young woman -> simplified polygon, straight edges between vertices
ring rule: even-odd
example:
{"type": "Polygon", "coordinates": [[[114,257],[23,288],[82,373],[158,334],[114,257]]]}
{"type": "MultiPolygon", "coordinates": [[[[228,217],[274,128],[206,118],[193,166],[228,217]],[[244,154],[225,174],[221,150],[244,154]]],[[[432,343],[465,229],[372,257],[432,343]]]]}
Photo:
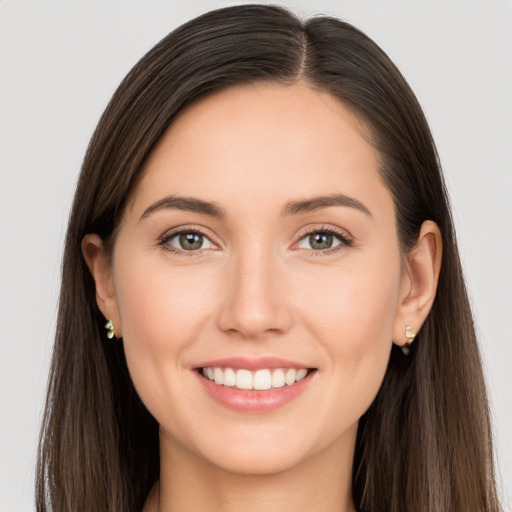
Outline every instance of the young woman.
{"type": "Polygon", "coordinates": [[[420,107],[404,79],[380,48],[357,29],[336,19],[320,17],[303,22],[282,8],[266,6],[239,6],[210,12],[176,29],[140,60],[118,88],[98,125],[83,163],[67,234],[57,334],[39,459],[38,510],[71,511],[256,511],[499,511],[494,482],[490,426],[483,375],[446,195],[434,144],[420,107]]]}

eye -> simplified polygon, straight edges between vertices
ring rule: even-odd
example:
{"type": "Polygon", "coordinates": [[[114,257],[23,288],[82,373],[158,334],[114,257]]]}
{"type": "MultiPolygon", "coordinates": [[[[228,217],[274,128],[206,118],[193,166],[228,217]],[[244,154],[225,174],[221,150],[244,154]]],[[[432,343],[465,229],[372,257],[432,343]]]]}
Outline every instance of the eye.
{"type": "Polygon", "coordinates": [[[184,230],[180,231],[176,231],[163,236],[160,241],[160,245],[165,246],[170,250],[177,252],[183,251],[188,252],[193,252],[205,249],[210,249],[215,248],[214,244],[203,234],[197,231],[189,230],[184,230]]]}
{"type": "Polygon", "coordinates": [[[337,247],[342,246],[352,246],[352,241],[347,236],[332,229],[321,228],[323,229],[318,229],[305,234],[299,241],[296,246],[297,248],[311,250],[317,252],[330,252],[336,250],[337,247]]]}

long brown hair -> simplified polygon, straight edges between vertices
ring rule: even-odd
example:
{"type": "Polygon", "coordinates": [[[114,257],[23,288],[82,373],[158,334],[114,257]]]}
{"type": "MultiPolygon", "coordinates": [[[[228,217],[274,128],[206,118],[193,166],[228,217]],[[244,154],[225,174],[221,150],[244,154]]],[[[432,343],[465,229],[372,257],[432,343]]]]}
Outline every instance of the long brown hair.
{"type": "Polygon", "coordinates": [[[462,272],[447,197],[434,142],[421,109],[409,86],[391,61],[375,43],[351,25],[330,17],[317,17],[303,21],[281,7],[249,5],[214,10],[183,25],[164,38],[137,63],[115,92],[90,141],[78,183],[65,242],[58,320],[38,461],[36,502],[38,511],[52,511],[133,512],[141,510],[146,497],[159,472],[158,426],[139,399],[128,374],[122,342],[110,343],[105,339],[104,320],[96,305],[94,283],[81,254],[81,241],[86,233],[98,233],[110,248],[115,241],[115,233],[128,197],[133,191],[147,157],[183,107],[209,93],[234,84],[263,81],[291,84],[299,80],[332,94],[354,110],[368,126],[381,160],[380,173],[394,200],[399,237],[404,254],[415,244],[422,222],[431,218],[441,229],[444,250],[438,289],[434,305],[408,357],[394,346],[382,386],[374,402],[360,420],[353,469],[353,497],[358,510],[370,512],[399,512],[498,511],[488,405],[478,347],[462,272]]]}

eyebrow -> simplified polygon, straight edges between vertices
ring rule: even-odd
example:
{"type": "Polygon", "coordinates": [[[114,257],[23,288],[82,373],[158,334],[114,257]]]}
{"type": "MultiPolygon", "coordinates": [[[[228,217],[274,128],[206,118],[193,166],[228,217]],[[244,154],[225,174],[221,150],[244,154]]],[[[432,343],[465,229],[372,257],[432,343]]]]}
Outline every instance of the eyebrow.
{"type": "MultiPolygon", "coordinates": [[[[316,211],[327,207],[338,206],[353,208],[371,216],[370,210],[362,203],[358,200],[352,197],[337,193],[330,195],[314,197],[309,199],[298,201],[294,201],[287,203],[281,212],[282,217],[301,214],[316,211]]],[[[151,214],[156,211],[167,209],[173,209],[203,214],[216,218],[225,218],[226,214],[224,210],[215,203],[191,197],[181,197],[173,195],[164,198],[151,205],[144,211],[139,220],[146,218],[151,214]]]]}
{"type": "Polygon", "coordinates": [[[165,209],[174,209],[198,213],[217,218],[224,218],[226,215],[222,208],[214,203],[191,197],[179,197],[175,195],[163,198],[147,208],[141,216],[139,220],[141,220],[147,217],[154,212],[165,209]]]}
{"type": "Polygon", "coordinates": [[[325,208],[335,206],[339,206],[352,208],[358,210],[371,217],[372,216],[370,210],[360,201],[352,197],[338,193],[335,194],[315,197],[310,199],[299,201],[288,202],[283,209],[281,214],[282,216],[295,215],[316,211],[325,208]]]}

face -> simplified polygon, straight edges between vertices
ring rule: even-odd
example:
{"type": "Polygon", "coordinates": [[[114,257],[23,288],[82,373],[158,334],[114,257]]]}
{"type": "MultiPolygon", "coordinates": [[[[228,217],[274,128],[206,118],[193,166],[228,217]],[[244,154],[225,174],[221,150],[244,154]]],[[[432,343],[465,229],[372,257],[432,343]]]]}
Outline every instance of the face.
{"type": "Polygon", "coordinates": [[[114,295],[111,316],[123,338],[129,370],[140,397],[161,426],[161,442],[180,449],[218,467],[242,473],[270,473],[297,466],[320,454],[353,449],[358,421],[374,399],[384,376],[400,311],[404,282],[392,199],[378,172],[378,156],[357,118],[335,98],[301,84],[289,87],[268,84],[233,87],[191,105],[171,126],[151,156],[124,215],[114,247],[111,272],[114,295]]]}

